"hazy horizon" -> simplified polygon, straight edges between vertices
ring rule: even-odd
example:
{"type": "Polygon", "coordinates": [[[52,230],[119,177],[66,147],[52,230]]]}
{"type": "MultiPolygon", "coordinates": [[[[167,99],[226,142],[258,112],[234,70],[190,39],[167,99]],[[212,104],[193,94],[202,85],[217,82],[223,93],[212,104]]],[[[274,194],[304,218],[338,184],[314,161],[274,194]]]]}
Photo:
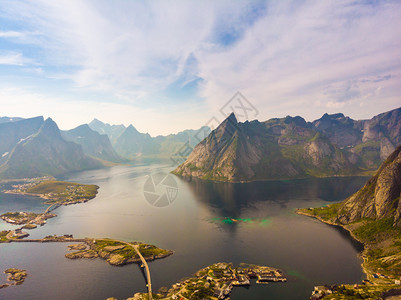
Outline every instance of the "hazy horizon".
{"type": "MultiPolygon", "coordinates": [[[[122,125],[126,127],[132,126],[142,133],[149,133],[153,137],[160,136],[166,136],[172,134],[177,134],[186,130],[197,130],[204,126],[208,126],[208,122],[196,128],[183,127],[177,131],[162,134],[158,134],[154,135],[146,131],[142,131],[137,128],[134,123],[109,123],[95,117],[90,120],[90,121],[79,124],[75,126],[66,128],[62,128],[55,119],[51,116],[37,115],[38,116],[27,117],[30,118],[38,117],[42,116],[45,120],[50,117],[54,121],[55,121],[58,126],[60,130],[68,131],[82,125],[88,124],[95,119],[103,123],[111,125],[122,125]]],[[[370,117],[362,119],[355,119],[350,116],[344,114],[345,117],[349,117],[355,120],[367,120],[377,115],[388,112],[387,110],[382,112],[378,112],[370,117]]],[[[267,119],[251,118],[247,121],[257,120],[261,122],[266,121],[273,118],[282,118],[287,116],[282,117],[274,117],[267,119]]],[[[305,119],[306,122],[312,122],[316,120],[321,118],[323,115],[318,118],[309,120],[304,118],[305,117],[298,115],[287,115],[293,117],[299,116],[305,119]]],[[[5,116],[1,115],[0,117],[17,118],[21,116],[5,116]]],[[[210,121],[210,124],[213,131],[214,127],[216,124],[210,121]]],[[[329,115],[340,113],[343,113],[340,111],[337,112],[329,113],[329,115]]],[[[206,121],[209,121],[213,118],[213,116],[206,121]]],[[[241,119],[237,122],[244,122],[241,119]]],[[[223,116],[220,121],[224,120],[223,116]]],[[[401,107],[396,107],[395,109],[401,108],[401,107]]]]}

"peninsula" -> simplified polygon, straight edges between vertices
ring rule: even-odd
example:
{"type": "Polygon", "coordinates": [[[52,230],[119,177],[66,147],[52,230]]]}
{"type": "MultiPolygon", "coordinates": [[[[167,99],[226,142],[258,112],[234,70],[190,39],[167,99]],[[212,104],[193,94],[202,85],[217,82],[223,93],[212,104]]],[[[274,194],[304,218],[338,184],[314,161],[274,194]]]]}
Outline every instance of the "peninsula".
{"type": "MultiPolygon", "coordinates": [[[[362,267],[367,276],[364,283],[370,287],[364,287],[364,291],[356,291],[361,287],[344,286],[325,292],[320,291],[316,293],[322,296],[326,294],[341,295],[353,295],[362,294],[376,299],[379,294],[395,288],[401,295],[401,203],[400,199],[401,189],[401,145],[384,162],[373,177],[369,179],[363,188],[347,199],[342,202],[318,208],[299,209],[296,213],[316,218],[323,222],[343,228],[350,232],[351,236],[358,241],[364,244],[364,249],[362,253],[363,262],[362,267]]],[[[313,299],[322,299],[317,296],[313,299]]]]}

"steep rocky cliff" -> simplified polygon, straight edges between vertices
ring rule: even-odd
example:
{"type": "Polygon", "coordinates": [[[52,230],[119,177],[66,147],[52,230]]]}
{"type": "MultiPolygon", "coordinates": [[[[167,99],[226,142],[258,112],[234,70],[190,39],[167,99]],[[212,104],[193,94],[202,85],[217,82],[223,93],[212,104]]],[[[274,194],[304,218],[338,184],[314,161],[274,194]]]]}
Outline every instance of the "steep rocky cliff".
{"type": "Polygon", "coordinates": [[[394,226],[401,226],[401,203],[400,199],[401,193],[401,146],[399,146],[383,163],[375,175],[368,181],[364,187],[345,201],[339,210],[338,222],[345,224],[365,218],[377,219],[392,218],[394,226]]]}

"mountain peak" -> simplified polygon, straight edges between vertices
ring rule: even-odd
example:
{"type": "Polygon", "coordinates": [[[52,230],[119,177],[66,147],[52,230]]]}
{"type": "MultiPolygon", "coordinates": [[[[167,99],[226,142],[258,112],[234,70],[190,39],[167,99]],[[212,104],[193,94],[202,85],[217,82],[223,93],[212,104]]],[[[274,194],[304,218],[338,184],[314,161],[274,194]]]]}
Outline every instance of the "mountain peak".
{"type": "Polygon", "coordinates": [[[57,127],[58,130],[58,127],[54,120],[53,121],[50,117],[45,120],[43,125],[49,126],[53,126],[57,127]]]}
{"type": "Polygon", "coordinates": [[[42,126],[39,131],[39,135],[40,134],[47,136],[56,137],[62,138],[61,137],[60,131],[57,125],[51,118],[47,118],[44,122],[42,126]]]}
{"type": "Polygon", "coordinates": [[[138,131],[131,123],[127,128],[127,130],[132,131],[138,132],[138,131]]]}
{"type": "Polygon", "coordinates": [[[291,117],[292,116],[287,116],[286,118],[285,116],[284,122],[287,124],[293,123],[298,126],[305,127],[307,126],[307,123],[304,118],[303,118],[299,116],[291,117]]]}
{"type": "Polygon", "coordinates": [[[103,122],[96,118],[95,118],[89,123],[92,124],[105,124],[103,122]]]}
{"type": "Polygon", "coordinates": [[[239,124],[234,113],[231,113],[215,130],[216,136],[219,138],[227,137],[231,136],[238,130],[239,126],[239,124]]]}
{"type": "Polygon", "coordinates": [[[225,121],[228,120],[233,123],[237,124],[238,122],[234,112],[230,112],[232,113],[225,119],[225,121]]]}
{"type": "Polygon", "coordinates": [[[93,131],[89,126],[88,124],[84,124],[80,125],[74,129],[77,129],[89,131],[93,131]]]}
{"type": "Polygon", "coordinates": [[[343,113],[339,113],[331,114],[325,113],[321,118],[321,120],[330,119],[332,120],[333,119],[345,118],[344,114],[343,113]]]}

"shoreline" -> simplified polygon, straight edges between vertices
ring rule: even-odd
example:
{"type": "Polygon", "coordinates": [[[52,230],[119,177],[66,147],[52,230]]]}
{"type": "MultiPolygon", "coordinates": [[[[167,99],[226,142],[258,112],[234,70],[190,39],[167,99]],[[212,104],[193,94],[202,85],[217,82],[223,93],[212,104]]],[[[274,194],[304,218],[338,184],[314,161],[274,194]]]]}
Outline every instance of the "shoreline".
{"type": "Polygon", "coordinates": [[[334,178],[357,177],[364,177],[369,178],[373,173],[366,174],[342,175],[335,175],[313,176],[307,176],[295,177],[285,178],[263,179],[240,180],[238,180],[232,181],[234,180],[226,180],[210,179],[206,179],[198,177],[192,176],[185,176],[175,173],[174,170],[169,173],[173,175],[174,175],[186,181],[194,181],[198,180],[206,182],[221,183],[242,183],[265,182],[283,181],[294,180],[298,180],[315,179],[334,178]]]}
{"type": "Polygon", "coordinates": [[[16,192],[8,190],[2,191],[2,193],[9,194],[37,197],[48,201],[43,202],[43,204],[50,205],[54,205],[56,204],[60,206],[65,206],[74,204],[85,203],[95,198],[96,196],[90,199],[81,199],[73,201],[65,202],[49,202],[51,201],[55,201],[59,200],[58,198],[54,197],[49,197],[45,195],[47,194],[39,194],[23,192],[16,192]]]}
{"type": "Polygon", "coordinates": [[[371,280],[374,279],[373,272],[368,270],[366,266],[365,267],[365,263],[367,263],[367,257],[364,252],[368,250],[368,245],[364,242],[357,238],[353,232],[349,229],[343,225],[335,223],[331,221],[327,220],[325,220],[319,216],[313,215],[308,213],[303,210],[305,209],[297,209],[295,212],[296,214],[305,216],[319,220],[321,222],[337,228],[340,228],[348,232],[351,238],[363,246],[363,250],[359,252],[357,256],[361,258],[362,260],[361,267],[363,272],[366,276],[366,279],[370,281],[371,283],[375,285],[380,285],[371,280]]]}

